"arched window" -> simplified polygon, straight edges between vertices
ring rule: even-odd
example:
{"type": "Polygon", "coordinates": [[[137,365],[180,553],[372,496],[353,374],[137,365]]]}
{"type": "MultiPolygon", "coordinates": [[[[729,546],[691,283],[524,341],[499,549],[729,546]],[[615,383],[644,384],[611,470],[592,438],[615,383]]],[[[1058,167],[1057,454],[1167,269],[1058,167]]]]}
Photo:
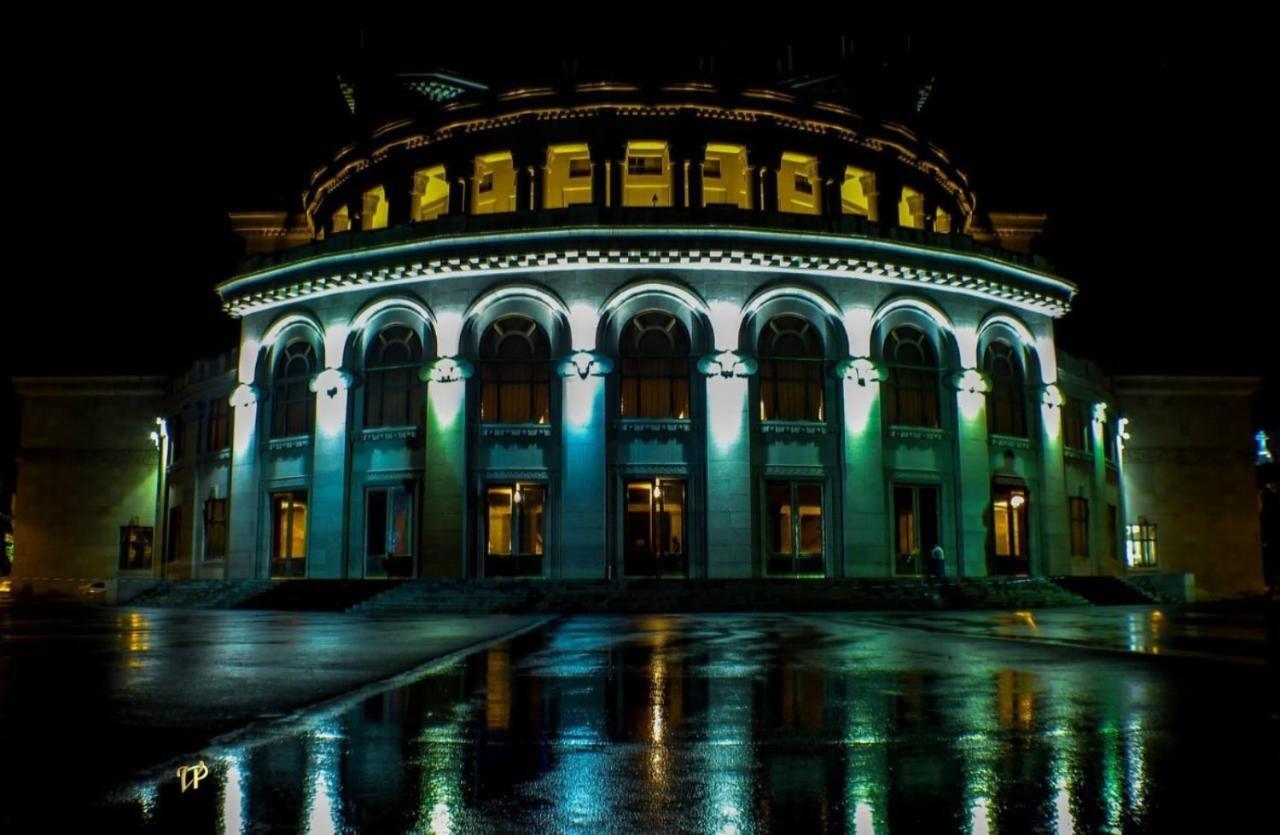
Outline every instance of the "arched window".
{"type": "Polygon", "coordinates": [[[411,328],[401,325],[392,325],[383,329],[370,344],[366,357],[365,376],[365,427],[401,426],[417,426],[421,421],[424,396],[422,380],[418,377],[423,357],[421,340],[411,328]]]}
{"type": "Polygon", "coordinates": [[[311,378],[316,370],[316,355],[313,346],[305,339],[295,339],[287,344],[279,353],[273,378],[272,437],[281,437],[308,434],[311,430],[314,399],[309,387],[311,378]]]}
{"type": "Polygon", "coordinates": [[[884,388],[885,417],[889,424],[922,427],[940,427],[938,376],[938,363],[932,343],[924,332],[913,326],[900,326],[891,331],[885,341],[883,356],[890,375],[884,388]]]}
{"type": "Polygon", "coordinates": [[[481,421],[489,423],[531,423],[544,424],[549,422],[549,369],[550,347],[546,332],[530,319],[520,316],[511,316],[496,321],[486,330],[480,345],[482,390],[481,401],[481,421]]]}
{"type": "Polygon", "coordinates": [[[684,327],[673,315],[663,312],[653,311],[638,315],[627,324],[620,339],[621,390],[620,413],[622,418],[688,419],[690,415],[689,339],[684,327]]]}
{"type": "Polygon", "coordinates": [[[1026,437],[1027,433],[1025,399],[1021,367],[1012,347],[1005,342],[995,341],[988,345],[984,357],[984,369],[991,379],[991,389],[988,395],[988,429],[991,434],[1026,437]]]}
{"type": "Polygon", "coordinates": [[[762,331],[759,340],[760,420],[807,421],[820,421],[824,419],[823,388],[823,348],[819,335],[809,322],[799,316],[785,315],[772,319],[762,331]]]}

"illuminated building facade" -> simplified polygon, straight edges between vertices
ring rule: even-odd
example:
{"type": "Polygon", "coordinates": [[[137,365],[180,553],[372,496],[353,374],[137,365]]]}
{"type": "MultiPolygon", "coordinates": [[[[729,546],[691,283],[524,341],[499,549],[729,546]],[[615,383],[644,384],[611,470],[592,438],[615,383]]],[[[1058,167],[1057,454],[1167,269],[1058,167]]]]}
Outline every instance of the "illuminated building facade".
{"type": "MultiPolygon", "coordinates": [[[[896,124],[871,124],[844,107],[763,88],[729,91],[698,83],[651,89],[613,83],[461,95],[414,117],[383,124],[315,173],[304,198],[305,244],[268,252],[219,289],[227,311],[243,321],[229,457],[227,576],[702,577],[915,575],[929,570],[935,544],[950,575],[1094,573],[1120,534],[1118,517],[1096,509],[1119,506],[1118,474],[1102,455],[1091,457],[1082,480],[1095,511],[1085,522],[1085,563],[1073,558],[1062,432],[1063,406],[1051,322],[1067,311],[1074,289],[999,242],[1026,232],[1013,216],[994,231],[947,155],[896,124]]],[[[254,215],[235,219],[258,242],[287,242],[297,231],[254,215]]],[[[1078,430],[1101,450],[1114,427],[1090,402],[1078,430]]]]}
{"type": "Polygon", "coordinates": [[[1103,379],[1055,351],[1053,321],[1068,312],[1075,290],[1028,253],[1044,217],[980,212],[970,185],[942,151],[899,124],[870,121],[842,105],[777,89],[728,89],[703,83],[650,86],[606,83],[493,91],[461,83],[369,131],[313,173],[299,213],[237,213],[231,218],[251,254],[243,272],[217,288],[226,310],[243,324],[237,356],[175,385],[165,403],[152,573],[174,578],[369,577],[679,578],[860,577],[1123,574],[1126,518],[1117,411],[1103,379]]]}

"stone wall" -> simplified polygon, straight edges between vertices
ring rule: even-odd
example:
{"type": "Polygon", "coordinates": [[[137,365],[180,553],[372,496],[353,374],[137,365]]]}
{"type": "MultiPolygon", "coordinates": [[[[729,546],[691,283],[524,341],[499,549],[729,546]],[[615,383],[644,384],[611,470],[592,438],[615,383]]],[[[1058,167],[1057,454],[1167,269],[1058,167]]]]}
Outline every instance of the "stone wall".
{"type": "MultiPolygon", "coordinates": [[[[160,409],[164,380],[150,377],[104,377],[96,378],[28,378],[15,381],[23,403],[15,513],[15,586],[18,578],[83,579],[107,578],[118,574],[120,528],[135,520],[138,525],[154,526],[158,452],[149,436],[160,409]]],[[[156,539],[153,566],[161,550],[156,539]]]]}
{"type": "Polygon", "coordinates": [[[1258,381],[1236,378],[1119,377],[1115,383],[1129,438],[1122,443],[1127,525],[1136,524],[1140,518],[1156,525],[1158,571],[1194,573],[1197,589],[1209,598],[1263,592],[1260,527],[1253,450],[1253,427],[1249,399],[1258,381]]]}

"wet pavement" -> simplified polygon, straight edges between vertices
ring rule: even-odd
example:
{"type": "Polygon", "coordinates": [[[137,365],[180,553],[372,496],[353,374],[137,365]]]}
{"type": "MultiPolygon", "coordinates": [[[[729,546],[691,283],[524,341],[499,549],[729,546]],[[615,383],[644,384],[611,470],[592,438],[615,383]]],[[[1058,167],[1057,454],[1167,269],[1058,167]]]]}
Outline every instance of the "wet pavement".
{"type": "MultiPolygon", "coordinates": [[[[408,671],[426,662],[547,621],[543,616],[449,616],[373,619],[333,613],[125,608],[82,606],[0,606],[0,787],[0,798],[56,794],[60,807],[87,801],[137,770],[206,746],[213,738],[255,721],[273,718],[408,671]]],[[[0,824],[16,815],[14,806],[0,799],[0,824]]]]}
{"type": "Polygon", "coordinates": [[[1050,612],[919,615],[763,615],[572,617],[433,668],[418,680],[226,738],[194,758],[210,770],[201,784],[183,793],[172,762],[120,791],[94,812],[94,824],[112,831],[589,832],[1154,832],[1270,830],[1261,817],[1275,809],[1274,783],[1279,761],[1274,671],[1250,655],[1261,633],[1244,623],[1141,607],[1091,610],[1089,616],[1050,612]],[[1196,635],[1211,627],[1235,632],[1237,649],[1223,662],[1210,661],[1196,635]]]}

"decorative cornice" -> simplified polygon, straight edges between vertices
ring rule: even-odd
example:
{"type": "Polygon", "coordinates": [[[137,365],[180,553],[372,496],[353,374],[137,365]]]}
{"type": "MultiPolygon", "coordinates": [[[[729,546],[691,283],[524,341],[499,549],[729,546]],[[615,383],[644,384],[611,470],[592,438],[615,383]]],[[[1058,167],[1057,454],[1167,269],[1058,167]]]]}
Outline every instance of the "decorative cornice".
{"type": "Polygon", "coordinates": [[[825,478],[826,468],[821,466],[807,465],[792,465],[790,466],[764,466],[764,474],[765,478],[772,477],[825,478]]]}
{"type": "Polygon", "coordinates": [[[666,433],[689,433],[692,429],[692,421],[685,419],[624,419],[617,421],[616,425],[619,431],[625,432],[666,433]]]}
{"type": "Polygon", "coordinates": [[[420,433],[420,428],[412,425],[407,427],[388,427],[364,428],[357,437],[361,442],[410,439],[417,437],[420,433]]]}
{"type": "Polygon", "coordinates": [[[552,471],[544,468],[523,468],[519,469],[507,468],[493,468],[493,469],[478,470],[477,474],[482,481],[496,481],[500,480],[519,481],[550,481],[552,471]]]}
{"type": "Polygon", "coordinates": [[[989,443],[991,447],[1002,447],[1010,449],[1029,450],[1034,448],[1029,438],[994,434],[989,434],[989,443]]]}
{"type": "Polygon", "coordinates": [[[268,439],[267,444],[267,449],[271,451],[282,450],[297,449],[309,447],[312,441],[312,436],[308,434],[268,439]]]}
{"type": "Polygon", "coordinates": [[[825,421],[783,421],[771,420],[769,421],[760,421],[758,425],[760,432],[766,434],[803,434],[807,435],[818,434],[826,434],[829,430],[825,421]]]}
{"type": "Polygon", "coordinates": [[[550,437],[552,433],[552,428],[550,424],[481,424],[479,428],[481,437],[550,437]]]}
{"type": "Polygon", "coordinates": [[[614,467],[616,471],[625,477],[650,476],[678,476],[689,477],[690,467],[686,464],[662,464],[628,463],[614,467]]]}
{"type": "Polygon", "coordinates": [[[238,317],[304,298],[386,284],[437,280],[461,275],[496,276],[507,274],[584,269],[719,270],[830,275],[854,279],[926,286],[983,297],[1042,314],[1060,316],[1066,312],[1075,287],[1058,279],[980,255],[952,252],[896,242],[809,233],[793,233],[754,229],[591,226],[426,238],[409,243],[372,246],[362,250],[327,253],[233,278],[218,287],[226,312],[238,317]],[[733,238],[725,248],[701,246],[622,249],[608,246],[625,237],[716,237],[727,234],[733,238]],[[783,253],[744,248],[772,242],[822,247],[853,246],[874,251],[874,257],[838,254],[783,253]],[[458,246],[493,247],[525,242],[525,250],[477,255],[462,254],[425,257],[435,250],[458,246]],[[605,246],[537,247],[537,241],[576,236],[601,239],[605,246]],[[905,263],[914,256],[954,265],[958,271],[905,263]],[[354,258],[385,259],[399,262],[351,269],[354,258]],[[1009,275],[1032,286],[1023,286],[976,274],[987,271],[1009,275]],[[296,273],[297,280],[286,285],[282,281],[296,273]],[[1046,291],[1035,289],[1034,284],[1046,285],[1046,291]],[[266,281],[275,285],[253,289],[266,281]]]}
{"type": "Polygon", "coordinates": [[[891,425],[888,430],[890,439],[905,440],[944,441],[950,439],[950,434],[946,429],[935,427],[921,427],[901,425],[891,425]]]}

